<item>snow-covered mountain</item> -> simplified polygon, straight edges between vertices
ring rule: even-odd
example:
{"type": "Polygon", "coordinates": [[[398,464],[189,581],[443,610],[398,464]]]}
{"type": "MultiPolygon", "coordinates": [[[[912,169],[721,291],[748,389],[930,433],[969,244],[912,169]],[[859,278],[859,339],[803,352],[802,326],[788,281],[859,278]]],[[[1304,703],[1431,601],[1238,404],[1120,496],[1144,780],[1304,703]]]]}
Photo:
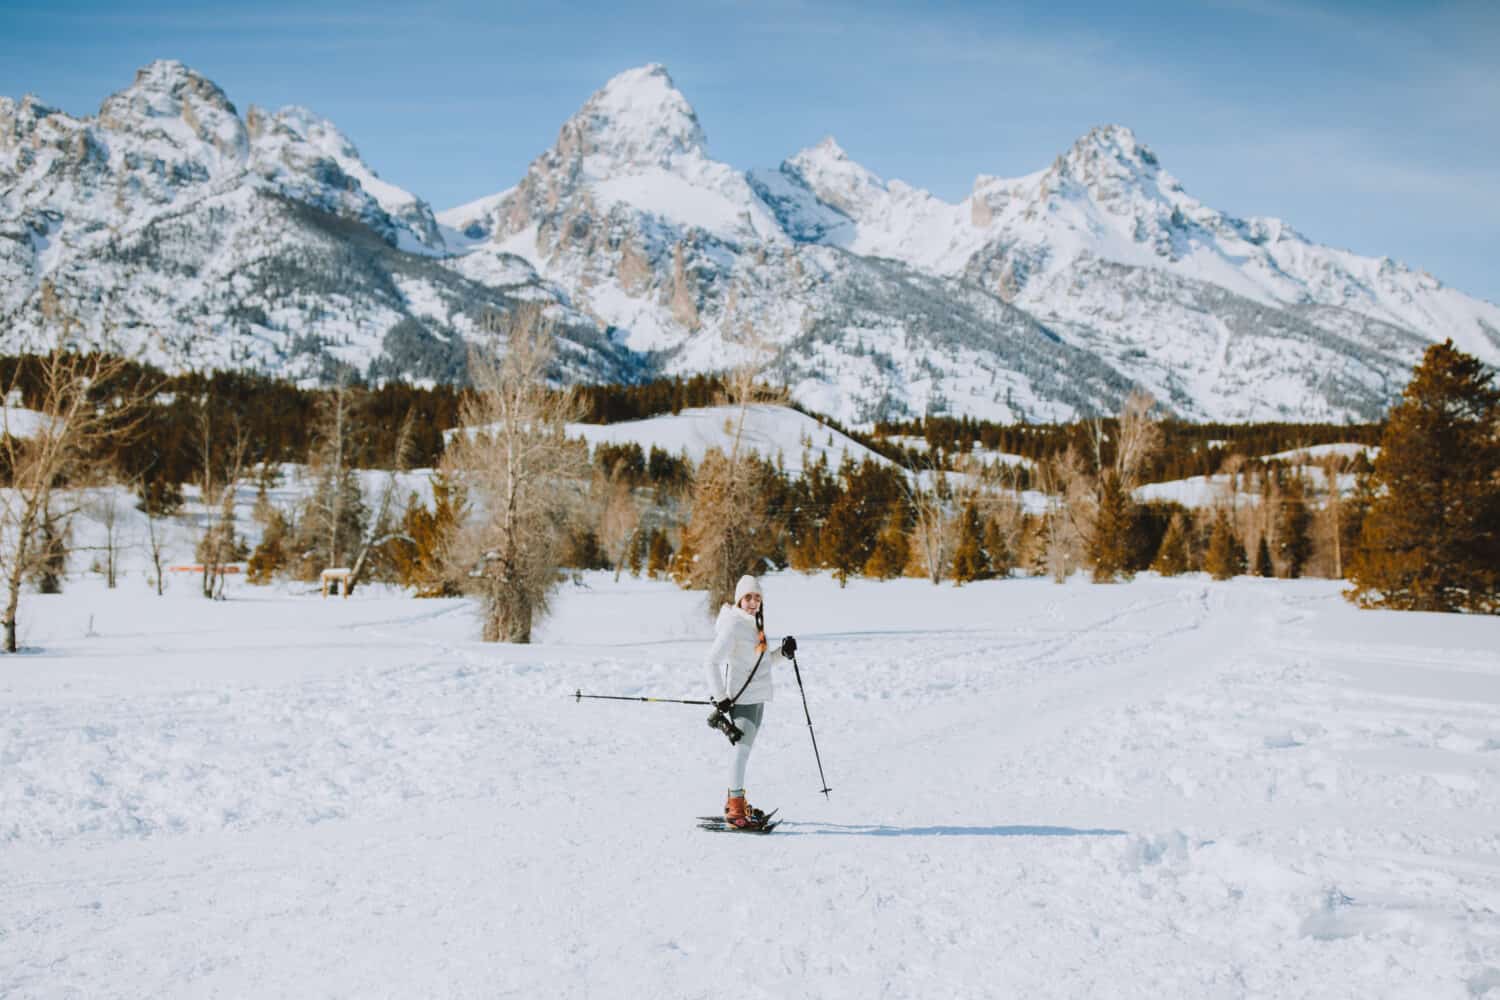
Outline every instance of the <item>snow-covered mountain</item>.
{"type": "MultiPolygon", "coordinates": [[[[346,365],[364,372],[442,379],[462,376],[465,338],[483,334],[516,299],[559,299],[523,260],[507,258],[478,281],[436,262],[446,248],[430,208],[420,198],[380,179],[336,126],[301,108],[240,114],[218,86],[179,63],[161,60],[141,70],[131,86],[107,99],[95,118],[73,118],[29,96],[18,102],[0,97],[0,319],[7,351],[49,345],[64,325],[81,342],[106,343],[164,367],[246,367],[298,377],[327,378],[346,365]]],[[[575,370],[629,378],[635,362],[601,337],[593,323],[564,310],[575,370]]]]}
{"type": "Polygon", "coordinates": [[[1182,416],[1222,419],[1373,418],[1391,402],[1426,343],[1446,338],[1491,362],[1500,362],[1500,309],[1396,263],[1315,245],[1276,219],[1235,219],[1197,202],[1126,127],[1094,128],[1048,168],[1016,179],[983,176],[957,205],[861,167],[830,138],[770,169],[740,171],[711,157],[703,124],[661,65],[626,70],[592,96],[512,187],[435,216],[420,198],[380,179],[336,126],[299,107],[240,116],[217,86],[178,63],[157,62],[89,119],[73,119],[30,98],[0,101],[0,317],[7,346],[46,342],[65,318],[83,338],[110,339],[163,365],[238,365],[316,378],[343,364],[378,376],[455,377],[468,339],[484,335],[518,298],[548,301],[565,324],[565,377],[605,380],[719,369],[754,351],[803,403],[851,422],[937,411],[1013,420],[1058,418],[1115,407],[1133,385],[1146,387],[1182,416]]]}
{"type": "Polygon", "coordinates": [[[709,157],[702,125],[663,67],[654,65],[621,73],[592,97],[512,190],[440,216],[489,252],[515,253],[573,295],[575,306],[613,328],[631,348],[661,352],[668,370],[696,371],[738,356],[752,331],[771,343],[780,370],[802,400],[848,419],[935,409],[1003,418],[1060,416],[1114,404],[1131,385],[1145,386],[1182,415],[1228,419],[1373,417],[1390,402],[1426,343],[1451,336],[1464,349],[1500,362],[1500,309],[1388,260],[1374,260],[1312,243],[1278,220],[1232,218],[1195,201],[1126,127],[1094,128],[1048,168],[1014,180],[982,176],[958,205],[866,170],[829,138],[773,168],[739,173],[709,157]]]}

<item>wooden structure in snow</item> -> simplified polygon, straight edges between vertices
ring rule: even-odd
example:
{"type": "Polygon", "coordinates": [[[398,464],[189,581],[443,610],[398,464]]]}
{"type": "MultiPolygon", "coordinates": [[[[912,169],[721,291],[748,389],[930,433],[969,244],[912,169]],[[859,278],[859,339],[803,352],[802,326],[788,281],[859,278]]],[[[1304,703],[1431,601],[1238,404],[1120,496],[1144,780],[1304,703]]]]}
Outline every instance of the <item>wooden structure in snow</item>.
{"type": "Polygon", "coordinates": [[[348,568],[327,568],[320,573],[321,591],[323,597],[329,596],[330,592],[341,595],[347,598],[352,580],[352,570],[348,568]]]}

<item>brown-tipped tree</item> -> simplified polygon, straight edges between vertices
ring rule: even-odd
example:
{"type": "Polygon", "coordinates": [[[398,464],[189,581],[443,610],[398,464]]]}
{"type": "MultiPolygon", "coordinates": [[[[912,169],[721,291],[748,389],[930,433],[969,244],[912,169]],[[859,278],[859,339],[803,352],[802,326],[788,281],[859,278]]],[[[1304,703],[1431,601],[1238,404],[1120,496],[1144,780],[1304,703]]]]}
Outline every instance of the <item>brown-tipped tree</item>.
{"type": "Polygon", "coordinates": [[[64,347],[66,330],[52,354],[36,359],[29,393],[20,386],[24,365],[14,369],[15,384],[7,386],[2,398],[20,394],[31,415],[27,420],[7,407],[0,407],[0,461],[9,474],[9,488],[0,492],[0,572],[6,591],[4,613],[0,618],[5,652],[15,652],[18,607],[21,585],[48,555],[40,536],[54,513],[56,491],[68,484],[87,480],[89,467],[104,460],[116,443],[132,430],[139,418],[139,407],[150,391],[142,381],[127,382],[128,367],[125,361],[100,354],[81,355],[64,347]]]}
{"type": "Polygon", "coordinates": [[[849,574],[858,571],[868,557],[868,552],[862,551],[859,542],[865,531],[860,502],[851,486],[834,502],[819,535],[821,564],[833,570],[841,588],[846,586],[849,574]]]}
{"type": "Polygon", "coordinates": [[[897,511],[891,514],[877,537],[872,551],[863,568],[864,574],[879,579],[892,579],[901,575],[911,555],[908,533],[901,512],[897,511]]]}
{"type": "Polygon", "coordinates": [[[411,588],[417,598],[456,597],[462,593],[463,575],[451,553],[460,526],[468,519],[468,504],[460,486],[438,471],[432,476],[433,508],[429,510],[415,493],[411,495],[401,523],[403,528],[392,548],[392,556],[399,584],[411,588]]]}
{"type": "Polygon", "coordinates": [[[1184,516],[1180,511],[1173,514],[1151,567],[1155,571],[1164,576],[1175,576],[1189,571],[1192,565],[1189,544],[1189,530],[1184,516]]]}
{"type": "Polygon", "coordinates": [[[1375,499],[1364,522],[1351,567],[1352,597],[1363,606],[1426,611],[1500,612],[1500,395],[1492,369],[1446,342],[1429,347],[1389,418],[1373,473],[1375,499]]]}
{"type": "Polygon", "coordinates": [[[652,534],[649,549],[647,568],[648,575],[655,580],[667,572],[671,564],[673,553],[669,539],[665,531],[656,530],[652,534]]]}
{"type": "Polygon", "coordinates": [[[505,317],[504,355],[496,360],[493,352],[474,351],[469,360],[474,392],[463,402],[461,429],[452,437],[441,467],[474,504],[474,513],[451,551],[457,573],[482,600],[482,640],[529,643],[534,621],[547,611],[549,596],[557,583],[559,563],[579,501],[580,487],[588,473],[586,448],[565,438],[566,424],[582,412],[574,392],[549,390],[549,370],[554,355],[555,329],[540,308],[526,304],[505,317]]]}
{"type": "Polygon", "coordinates": [[[1204,561],[1204,569],[1216,580],[1226,580],[1244,571],[1244,551],[1234,532],[1229,513],[1225,507],[1219,507],[1215,512],[1212,527],[1204,561]]]}
{"type": "Polygon", "coordinates": [[[1087,553],[1092,564],[1092,578],[1094,582],[1111,582],[1131,575],[1130,559],[1136,547],[1135,504],[1122,477],[1114,469],[1108,468],[1099,473],[1092,529],[1088,537],[1087,553]]]}

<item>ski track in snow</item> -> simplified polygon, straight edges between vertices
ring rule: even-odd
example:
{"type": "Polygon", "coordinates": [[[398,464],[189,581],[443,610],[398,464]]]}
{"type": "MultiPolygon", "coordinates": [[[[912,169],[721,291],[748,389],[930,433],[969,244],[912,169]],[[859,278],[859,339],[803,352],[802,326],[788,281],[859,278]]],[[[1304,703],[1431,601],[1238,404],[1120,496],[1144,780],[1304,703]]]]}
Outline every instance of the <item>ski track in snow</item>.
{"type": "Polygon", "coordinates": [[[774,666],[777,689],[749,773],[751,798],[785,820],[770,838],[703,834],[692,819],[720,805],[727,748],[692,706],[573,701],[573,691],[696,698],[710,628],[700,597],[663,584],[591,574],[564,588],[532,647],[481,645],[467,601],[416,602],[373,587],[342,601],[238,585],[227,602],[202,602],[187,581],[165,598],[78,580],[64,596],[23,600],[29,654],[0,660],[0,996],[234,996],[721,997],[728,982],[740,996],[1470,997],[1500,989],[1500,624],[1494,619],[1356,611],[1329,582],[1144,578],[1114,587],[1020,579],[954,587],[777,574],[768,580],[768,631],[793,632],[832,795],[823,800],[790,664],[774,666]]]}

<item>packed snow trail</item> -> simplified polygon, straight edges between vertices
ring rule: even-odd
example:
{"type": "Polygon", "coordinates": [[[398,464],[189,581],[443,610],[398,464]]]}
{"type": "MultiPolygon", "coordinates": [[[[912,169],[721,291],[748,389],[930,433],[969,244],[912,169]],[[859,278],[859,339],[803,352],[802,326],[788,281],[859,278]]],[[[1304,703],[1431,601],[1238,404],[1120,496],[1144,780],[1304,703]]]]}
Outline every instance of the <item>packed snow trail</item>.
{"type": "Polygon", "coordinates": [[[785,820],[772,837],[713,837],[694,824],[722,804],[725,743],[692,706],[574,701],[573,691],[696,698],[710,628],[700,594],[598,574],[565,588],[532,647],[484,646],[466,601],[418,602],[371,588],[346,601],[244,587],[223,602],[74,583],[63,597],[25,599],[28,654],[0,659],[0,996],[724,996],[918,996],[1471,997],[1500,987],[1500,619],[1356,611],[1327,582],[1145,578],[1117,587],[1020,579],[954,587],[776,575],[766,581],[769,631],[793,634],[833,798],[823,798],[790,665],[777,661],[777,691],[750,767],[750,798],[785,820]]]}

